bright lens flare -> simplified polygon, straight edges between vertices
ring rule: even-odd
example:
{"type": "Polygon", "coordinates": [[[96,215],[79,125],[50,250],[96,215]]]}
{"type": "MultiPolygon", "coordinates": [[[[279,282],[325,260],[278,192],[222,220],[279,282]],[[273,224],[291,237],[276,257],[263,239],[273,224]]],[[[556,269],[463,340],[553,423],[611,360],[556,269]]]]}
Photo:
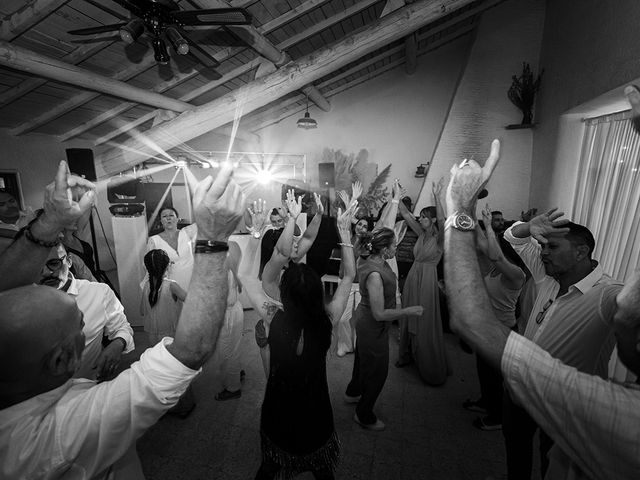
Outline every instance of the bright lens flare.
{"type": "Polygon", "coordinates": [[[256,174],[256,181],[260,184],[265,185],[269,183],[273,180],[273,176],[271,172],[265,169],[261,169],[263,170],[259,170],[256,174]]]}

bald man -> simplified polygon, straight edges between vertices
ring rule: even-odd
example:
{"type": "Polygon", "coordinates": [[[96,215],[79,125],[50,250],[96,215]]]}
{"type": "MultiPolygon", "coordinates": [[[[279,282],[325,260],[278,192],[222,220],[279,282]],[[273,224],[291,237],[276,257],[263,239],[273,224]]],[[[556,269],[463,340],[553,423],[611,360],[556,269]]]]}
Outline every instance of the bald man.
{"type": "MultiPolygon", "coordinates": [[[[195,266],[189,292],[173,339],[167,338],[142,354],[140,360],[112,380],[98,384],[91,380],[71,378],[78,367],[84,345],[83,316],[71,296],[48,286],[23,286],[0,293],[0,429],[0,479],[44,478],[84,478],[135,479],[144,478],[135,453],[134,442],[170,408],[174,405],[214,350],[226,309],[227,271],[225,264],[227,241],[242,216],[244,199],[240,188],[230,180],[232,168],[224,166],[215,180],[208,177],[197,185],[193,198],[194,212],[198,229],[195,266]]],[[[0,257],[0,288],[15,287],[18,280],[29,284],[37,276],[60,231],[72,224],[93,202],[92,184],[70,175],[65,162],[61,161],[55,183],[45,193],[45,213],[22,234],[0,257]]]]}

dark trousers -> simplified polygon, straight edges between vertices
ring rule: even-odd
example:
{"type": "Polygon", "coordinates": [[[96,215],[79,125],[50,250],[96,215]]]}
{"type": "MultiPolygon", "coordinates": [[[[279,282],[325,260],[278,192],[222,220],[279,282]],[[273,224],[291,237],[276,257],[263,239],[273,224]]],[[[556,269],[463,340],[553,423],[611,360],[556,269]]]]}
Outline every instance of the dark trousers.
{"type": "MultiPolygon", "coordinates": [[[[503,411],[502,430],[505,441],[507,458],[508,480],[530,480],[532,467],[533,438],[539,427],[526,411],[511,400],[509,393],[505,391],[503,397],[503,411]]],[[[543,479],[548,468],[548,452],[553,445],[553,440],[540,429],[541,476],[543,479]]]]}
{"type": "Polygon", "coordinates": [[[360,421],[366,424],[374,424],[378,419],[372,410],[383,388],[388,374],[389,358],[388,331],[378,335],[373,335],[369,332],[358,330],[352,377],[345,393],[350,396],[362,396],[356,407],[356,412],[360,421]]]}
{"type": "MultiPolygon", "coordinates": [[[[282,467],[276,463],[264,459],[256,475],[255,480],[269,480],[274,479],[282,467]]],[[[316,470],[311,472],[316,480],[332,480],[335,478],[333,472],[327,468],[316,470]]]]}
{"type": "Polygon", "coordinates": [[[503,386],[503,378],[500,371],[493,368],[480,357],[476,353],[476,364],[481,393],[481,398],[479,402],[486,409],[491,422],[500,423],[502,419],[503,398],[502,398],[504,389],[503,386]]]}

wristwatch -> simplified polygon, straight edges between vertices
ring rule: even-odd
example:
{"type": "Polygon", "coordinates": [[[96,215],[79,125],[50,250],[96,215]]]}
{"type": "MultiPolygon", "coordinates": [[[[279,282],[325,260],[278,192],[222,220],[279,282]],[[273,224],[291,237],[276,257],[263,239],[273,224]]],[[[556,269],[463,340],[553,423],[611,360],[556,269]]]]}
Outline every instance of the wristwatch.
{"type": "Polygon", "coordinates": [[[445,223],[445,229],[452,227],[458,230],[463,231],[474,231],[476,226],[476,222],[474,218],[466,212],[461,211],[457,211],[450,215],[447,219],[445,223]]]}

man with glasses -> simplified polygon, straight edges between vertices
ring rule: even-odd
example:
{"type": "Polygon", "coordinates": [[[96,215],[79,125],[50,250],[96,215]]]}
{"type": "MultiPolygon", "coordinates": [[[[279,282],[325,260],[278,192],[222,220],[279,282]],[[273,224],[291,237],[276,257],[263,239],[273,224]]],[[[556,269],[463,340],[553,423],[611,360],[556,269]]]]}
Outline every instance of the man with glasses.
{"type": "MultiPolygon", "coordinates": [[[[582,372],[608,378],[608,364],[615,342],[612,327],[612,322],[616,307],[615,299],[623,284],[610,278],[592,257],[595,241],[590,231],[585,227],[560,218],[564,214],[553,209],[526,222],[518,222],[505,231],[504,238],[510,243],[529,269],[536,284],[537,294],[525,331],[524,336],[564,363],[582,372]]],[[[538,426],[522,407],[514,403],[509,396],[505,394],[503,418],[503,434],[505,438],[509,480],[529,480],[531,475],[533,437],[538,426]]],[[[543,477],[548,467],[547,453],[554,442],[540,429],[541,468],[543,477]]]]}
{"type": "Polygon", "coordinates": [[[134,349],[133,331],[125,316],[123,306],[108,285],[75,278],[70,272],[71,260],[62,244],[57,244],[51,251],[41,271],[40,283],[66,292],[76,300],[79,309],[84,315],[84,327],[85,345],[79,367],[74,376],[78,378],[83,378],[103,380],[112,376],[116,372],[122,353],[128,353],[134,349]],[[106,335],[110,342],[103,350],[102,339],[106,335]]]}

